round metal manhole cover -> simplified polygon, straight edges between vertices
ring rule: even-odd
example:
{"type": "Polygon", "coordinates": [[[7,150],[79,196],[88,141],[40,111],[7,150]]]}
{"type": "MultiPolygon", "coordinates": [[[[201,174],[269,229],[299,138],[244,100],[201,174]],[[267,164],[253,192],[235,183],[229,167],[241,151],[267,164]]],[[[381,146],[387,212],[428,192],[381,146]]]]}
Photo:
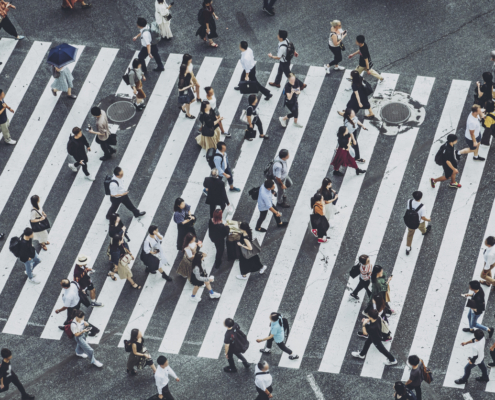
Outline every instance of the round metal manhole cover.
{"type": "Polygon", "coordinates": [[[119,101],[112,104],[108,107],[107,111],[107,115],[109,119],[113,121],[118,123],[127,121],[133,118],[136,113],[135,106],[131,102],[127,101],[119,101]]]}
{"type": "Polygon", "coordinates": [[[408,106],[402,103],[397,102],[393,102],[385,105],[381,110],[381,117],[383,121],[388,123],[395,124],[400,124],[405,122],[410,118],[411,112],[408,106]]]}

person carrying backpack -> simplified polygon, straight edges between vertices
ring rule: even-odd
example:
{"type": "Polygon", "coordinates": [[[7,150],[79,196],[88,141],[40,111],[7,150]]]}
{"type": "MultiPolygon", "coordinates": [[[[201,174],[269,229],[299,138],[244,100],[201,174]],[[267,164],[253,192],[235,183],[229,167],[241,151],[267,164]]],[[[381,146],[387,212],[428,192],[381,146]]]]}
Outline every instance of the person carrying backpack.
{"type": "Polygon", "coordinates": [[[431,223],[426,227],[425,221],[430,222],[432,220],[426,217],[426,208],[424,204],[419,201],[422,199],[423,193],[420,191],[416,191],[412,193],[413,199],[408,200],[406,214],[404,218],[408,230],[406,246],[406,255],[410,254],[413,237],[417,228],[424,235],[428,234],[431,230],[431,223]]]}
{"type": "MultiPolygon", "coordinates": [[[[281,79],[283,73],[288,79],[290,74],[290,64],[293,57],[296,56],[297,58],[297,53],[295,50],[294,44],[290,42],[287,38],[288,36],[288,32],[284,30],[279,30],[277,37],[278,41],[279,41],[277,55],[275,56],[270,53],[269,52],[268,57],[275,60],[279,60],[279,66],[277,74],[274,82],[269,82],[269,85],[275,87],[280,88],[281,79]]],[[[300,85],[302,91],[308,85],[304,84],[300,85]]]]}
{"type": "Polygon", "coordinates": [[[268,337],[261,339],[257,339],[257,344],[265,341],[267,342],[266,347],[260,350],[261,353],[267,354],[271,353],[271,348],[274,341],[281,350],[289,355],[289,360],[294,360],[299,359],[299,356],[294,354],[292,350],[286,347],[284,341],[285,337],[284,328],[284,323],[282,315],[278,313],[274,312],[270,314],[270,334],[268,337]]]}
{"type": "Polygon", "coordinates": [[[245,368],[249,368],[250,364],[249,363],[242,354],[246,351],[249,346],[246,335],[241,331],[239,325],[230,318],[224,320],[224,325],[227,329],[224,339],[224,343],[225,355],[228,361],[229,366],[224,367],[224,371],[228,373],[235,373],[237,370],[233,357],[234,355],[241,360],[245,368]]]}
{"type": "Polygon", "coordinates": [[[459,172],[457,168],[457,162],[459,159],[459,153],[455,151],[455,147],[454,147],[457,142],[457,136],[454,134],[449,134],[447,137],[447,143],[443,144],[437,153],[435,157],[435,161],[438,165],[442,165],[444,171],[444,175],[438,178],[430,178],[432,188],[435,188],[437,182],[442,182],[450,178],[451,182],[450,181],[449,187],[454,188],[461,188],[460,184],[456,182],[456,176],[459,172]]]}
{"type": "Polygon", "coordinates": [[[152,70],[159,73],[165,70],[158,51],[157,44],[160,39],[160,31],[155,21],[149,26],[145,18],[139,17],[137,20],[137,26],[141,33],[132,38],[135,42],[140,36],[141,42],[141,49],[138,55],[138,58],[141,63],[141,69],[143,73],[147,73],[147,68],[145,60],[148,56],[152,59],[155,59],[158,67],[152,70]]]}
{"type": "Polygon", "coordinates": [[[394,385],[394,399],[397,400],[417,400],[416,397],[413,392],[412,392],[407,388],[406,387],[403,382],[397,381],[394,385]]]}
{"type": "Polygon", "coordinates": [[[261,361],[256,365],[255,370],[255,383],[256,389],[258,393],[256,400],[267,400],[273,397],[272,393],[273,391],[272,384],[273,380],[269,370],[269,364],[265,361],[261,361]]]}
{"type": "Polygon", "coordinates": [[[95,178],[91,176],[90,172],[88,170],[87,165],[88,161],[87,152],[91,150],[90,146],[86,138],[83,134],[82,130],[78,127],[74,127],[71,135],[68,142],[67,147],[68,154],[74,158],[76,162],[73,164],[69,162],[68,166],[73,172],[77,172],[80,165],[86,178],[91,181],[95,181],[95,178]]]}

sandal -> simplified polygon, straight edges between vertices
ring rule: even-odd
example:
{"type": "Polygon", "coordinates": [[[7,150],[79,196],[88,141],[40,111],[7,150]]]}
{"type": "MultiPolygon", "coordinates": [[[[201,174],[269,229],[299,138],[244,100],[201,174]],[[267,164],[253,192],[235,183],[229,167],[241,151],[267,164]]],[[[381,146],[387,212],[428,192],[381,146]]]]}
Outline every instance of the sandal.
{"type": "Polygon", "coordinates": [[[93,6],[91,5],[93,4],[89,3],[85,5],[82,5],[83,10],[84,9],[87,9],[93,6]]]}
{"type": "Polygon", "coordinates": [[[114,281],[116,281],[116,277],[111,273],[113,272],[110,272],[106,275],[110,277],[112,277],[110,278],[114,281]]]}
{"type": "Polygon", "coordinates": [[[45,251],[47,251],[47,248],[45,244],[43,243],[41,243],[41,248],[45,251]]]}
{"type": "Polygon", "coordinates": [[[218,44],[214,43],[210,44],[210,48],[211,47],[217,48],[218,46],[218,44]]]}
{"type": "Polygon", "coordinates": [[[49,245],[51,243],[48,241],[44,244],[49,245]]]}
{"type": "Polygon", "coordinates": [[[141,290],[142,287],[140,286],[136,283],[130,287],[132,287],[132,288],[137,290],[141,290]]]}
{"type": "Polygon", "coordinates": [[[57,96],[57,94],[56,90],[52,89],[52,94],[55,96],[57,96]]]}

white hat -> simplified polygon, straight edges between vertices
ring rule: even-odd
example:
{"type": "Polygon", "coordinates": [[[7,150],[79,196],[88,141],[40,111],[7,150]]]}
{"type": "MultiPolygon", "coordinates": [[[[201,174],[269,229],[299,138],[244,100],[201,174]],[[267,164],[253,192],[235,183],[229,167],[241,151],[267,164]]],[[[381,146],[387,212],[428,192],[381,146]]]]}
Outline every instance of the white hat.
{"type": "Polygon", "coordinates": [[[84,266],[88,264],[90,260],[90,258],[85,255],[79,255],[76,262],[77,265],[84,266]]]}

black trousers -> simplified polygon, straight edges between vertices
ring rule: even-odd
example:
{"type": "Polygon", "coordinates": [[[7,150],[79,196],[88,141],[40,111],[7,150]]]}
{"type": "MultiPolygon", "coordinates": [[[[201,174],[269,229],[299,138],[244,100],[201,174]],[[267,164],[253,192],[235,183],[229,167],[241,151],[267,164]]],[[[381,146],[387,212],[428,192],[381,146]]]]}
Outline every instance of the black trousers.
{"type": "Polygon", "coordinates": [[[414,389],[416,394],[417,400],[422,400],[422,395],[421,386],[416,386],[406,385],[407,388],[411,390],[413,390],[414,389]]]}
{"type": "Polygon", "coordinates": [[[287,116],[288,119],[293,118],[297,119],[298,117],[298,105],[297,101],[294,103],[286,103],[285,106],[289,109],[290,113],[287,116]]]}
{"type": "MultiPolygon", "coordinates": [[[[275,342],[280,349],[284,352],[290,355],[292,354],[292,350],[288,349],[283,341],[279,343],[275,342]]],[[[274,339],[272,338],[267,341],[266,347],[269,349],[271,349],[274,339]]]]}
{"type": "Polygon", "coordinates": [[[116,212],[120,204],[121,204],[125,205],[127,209],[133,213],[135,217],[137,217],[139,213],[139,211],[133,204],[127,194],[126,196],[116,197],[112,197],[111,195],[110,199],[112,204],[108,212],[107,213],[106,218],[109,219],[112,214],[116,212]]]}
{"type": "Polygon", "coordinates": [[[370,297],[372,292],[369,289],[370,284],[371,280],[370,279],[366,281],[365,281],[360,278],[358,284],[352,293],[355,295],[359,295],[358,294],[363,288],[365,289],[368,296],[370,297]]]}
{"type": "Polygon", "coordinates": [[[100,146],[104,154],[104,157],[109,158],[110,158],[112,154],[116,152],[106,141],[102,141],[104,142],[100,142],[100,146]]]}
{"type": "Polygon", "coordinates": [[[389,361],[394,361],[395,357],[385,348],[381,341],[374,342],[369,336],[365,343],[363,348],[360,353],[363,357],[364,356],[366,355],[372,343],[374,344],[378,351],[388,358],[389,361]]]}
{"type": "Polygon", "coordinates": [[[495,363],[495,350],[491,351],[490,350],[490,355],[492,358],[492,362],[495,363]]]}
{"type": "Polygon", "coordinates": [[[67,318],[65,322],[64,321],[64,325],[68,324],[73,318],[73,314],[72,316],[74,310],[79,310],[80,308],[81,303],[79,300],[79,302],[75,307],[71,307],[67,308],[67,318]]]}
{"type": "Polygon", "coordinates": [[[3,28],[6,32],[12,36],[17,37],[18,35],[16,29],[8,17],[7,15],[2,21],[0,24],[0,29],[3,28]]]}
{"type": "Polygon", "coordinates": [[[332,52],[334,56],[334,60],[328,64],[331,66],[336,65],[337,65],[341,62],[343,58],[342,55],[342,51],[340,47],[335,47],[329,46],[330,51],[332,52]]]}
{"type": "Polygon", "coordinates": [[[213,217],[213,213],[216,209],[217,206],[220,206],[222,211],[224,211],[226,207],[226,204],[220,205],[221,204],[215,205],[210,204],[210,217],[211,219],[213,217]]]}
{"type": "Polygon", "coordinates": [[[11,375],[12,376],[3,379],[4,388],[0,389],[0,393],[5,392],[9,390],[9,386],[12,382],[15,385],[21,394],[23,398],[25,397],[27,393],[26,392],[22,384],[19,380],[17,376],[13,371],[11,375]]]}
{"type": "Polygon", "coordinates": [[[81,166],[83,171],[86,176],[90,175],[90,174],[87,168],[87,160],[84,160],[74,163],[74,165],[77,169],[78,166],[81,166]]]}
{"type": "MultiPolygon", "coordinates": [[[[258,82],[258,88],[261,93],[265,96],[266,96],[270,95],[270,91],[263,86],[257,81],[256,74],[256,66],[254,66],[249,73],[249,81],[254,81],[258,82]]],[[[241,74],[241,77],[240,82],[245,81],[246,72],[244,69],[241,74]]]]}
{"type": "MultiPolygon", "coordinates": [[[[267,214],[269,210],[265,210],[267,211],[261,211],[260,214],[258,221],[257,221],[255,229],[259,229],[266,218],[267,214]]],[[[280,224],[281,222],[281,218],[275,215],[274,216],[277,224],[280,224]]],[[[272,207],[276,210],[278,211],[275,205],[272,204],[272,207]]]]}
{"type": "MultiPolygon", "coordinates": [[[[256,400],[268,400],[269,398],[267,394],[262,390],[256,386],[256,389],[258,393],[256,400]]],[[[267,387],[267,389],[271,394],[273,391],[273,390],[272,386],[267,387]]]]}
{"type": "Polygon", "coordinates": [[[248,364],[248,362],[245,358],[241,353],[233,352],[230,347],[229,349],[228,356],[228,361],[230,369],[235,371],[237,368],[233,357],[234,355],[242,361],[244,365],[248,364]]]}
{"type": "Polygon", "coordinates": [[[167,400],[175,400],[171,393],[169,389],[168,384],[162,388],[162,394],[164,399],[167,400]]]}
{"type": "MultiPolygon", "coordinates": [[[[261,120],[259,117],[255,116],[256,117],[252,117],[252,125],[255,125],[258,129],[260,135],[262,135],[264,134],[263,127],[261,120]]],[[[249,125],[248,124],[247,129],[251,129],[249,125]]],[[[253,128],[254,130],[254,127],[253,128]]]]}
{"type": "Polygon", "coordinates": [[[283,73],[288,79],[290,72],[290,62],[279,62],[279,67],[275,80],[274,84],[279,84],[281,83],[282,75],[283,73]]]}
{"type": "Polygon", "coordinates": [[[214,267],[217,268],[221,265],[222,261],[222,259],[225,247],[225,241],[223,238],[223,240],[216,242],[214,242],[216,250],[216,253],[214,267]]]}
{"type": "MultiPolygon", "coordinates": [[[[147,73],[147,67],[145,61],[148,56],[148,52],[147,47],[142,47],[138,55],[138,59],[140,60],[143,73],[147,73]]],[[[151,45],[150,51],[157,64],[158,69],[163,70],[164,66],[161,60],[161,58],[158,51],[157,45],[151,45]]]]}

